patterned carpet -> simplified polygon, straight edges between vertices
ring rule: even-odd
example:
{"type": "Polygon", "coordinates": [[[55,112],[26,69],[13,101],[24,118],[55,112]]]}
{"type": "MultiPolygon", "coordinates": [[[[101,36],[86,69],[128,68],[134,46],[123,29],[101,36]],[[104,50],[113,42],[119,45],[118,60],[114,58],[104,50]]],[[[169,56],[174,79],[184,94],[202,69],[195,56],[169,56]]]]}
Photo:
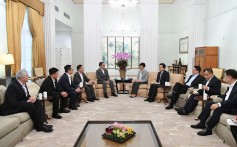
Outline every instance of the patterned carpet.
{"type": "Polygon", "coordinates": [[[223,144],[221,139],[214,134],[210,136],[204,137],[198,136],[196,133],[200,130],[197,130],[190,128],[190,124],[195,124],[198,122],[194,120],[195,117],[191,115],[189,116],[180,116],[173,110],[165,110],[165,107],[163,103],[158,103],[154,102],[152,103],[144,102],[144,98],[140,98],[138,97],[133,99],[128,97],[128,95],[119,95],[119,97],[112,97],[108,99],[102,98],[100,100],[93,103],[82,103],[78,111],[72,111],[68,114],[62,114],[63,118],[62,120],[50,119],[49,122],[50,124],[54,125],[54,131],[51,133],[36,132],[35,130],[28,134],[23,141],[16,145],[18,147],[72,147],[74,144],[85,124],[89,120],[152,120],[162,144],[165,147],[226,147],[227,145],[223,144]]]}

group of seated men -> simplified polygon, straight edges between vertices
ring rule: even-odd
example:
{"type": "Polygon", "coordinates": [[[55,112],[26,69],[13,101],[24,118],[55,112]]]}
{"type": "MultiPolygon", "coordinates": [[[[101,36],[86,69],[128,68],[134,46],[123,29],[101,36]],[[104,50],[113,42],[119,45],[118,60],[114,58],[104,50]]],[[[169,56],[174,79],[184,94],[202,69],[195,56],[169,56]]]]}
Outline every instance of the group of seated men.
{"type": "MultiPolygon", "coordinates": [[[[96,96],[94,91],[93,84],[96,82],[91,80],[84,74],[84,68],[81,64],[77,66],[77,71],[74,75],[72,80],[73,69],[72,69],[71,65],[64,66],[65,72],[58,81],[59,75],[59,70],[53,67],[49,69],[49,75],[43,82],[40,87],[39,93],[47,92],[47,96],[53,98],[49,100],[53,103],[53,110],[52,117],[56,119],[60,119],[63,117],[58,114],[61,113],[68,113],[71,111],[65,108],[68,108],[72,110],[76,110],[80,107],[79,102],[79,97],[81,92],[81,88],[85,88],[85,93],[86,91],[88,101],[93,102],[96,100],[100,100],[96,96]],[[66,102],[69,97],[69,104],[66,102]]],[[[7,89],[5,93],[5,98],[4,102],[0,107],[0,115],[9,115],[22,112],[27,112],[34,123],[34,127],[37,131],[52,132],[54,126],[46,124],[45,112],[41,103],[35,96],[30,96],[26,83],[27,83],[29,76],[25,69],[20,69],[16,74],[16,79],[11,82],[7,89]]],[[[96,71],[97,79],[98,79],[97,83],[103,84],[104,94],[105,98],[109,98],[107,94],[107,84],[111,86],[112,96],[118,97],[115,93],[113,82],[110,78],[107,69],[105,69],[105,64],[102,62],[99,63],[100,68],[96,71]]]]}
{"type": "MultiPolygon", "coordinates": [[[[204,129],[196,134],[201,136],[212,135],[212,129],[216,126],[220,119],[221,114],[225,113],[233,115],[237,115],[237,71],[233,69],[225,70],[225,78],[224,80],[229,86],[225,94],[222,96],[220,92],[221,88],[221,82],[213,73],[213,69],[209,68],[204,69],[203,73],[204,77],[200,74],[201,70],[201,66],[193,66],[192,74],[184,84],[179,83],[175,83],[172,90],[172,94],[167,96],[170,100],[169,105],[164,109],[169,110],[174,108],[174,104],[176,103],[178,99],[180,94],[185,94],[189,88],[193,87],[195,89],[199,88],[199,84],[202,84],[202,87],[195,93],[191,95],[185,104],[183,108],[175,108],[175,109],[179,115],[187,115],[195,110],[195,109],[198,104],[198,99],[194,98],[198,96],[203,96],[203,94],[207,94],[208,98],[212,95],[217,95],[224,100],[218,103],[212,102],[207,102],[207,103],[201,113],[198,117],[199,123],[195,125],[191,125],[192,128],[199,129],[204,129]],[[210,117],[210,114],[212,110],[214,111],[212,116],[210,117]],[[211,118],[208,120],[209,117],[211,118]]],[[[157,94],[157,90],[160,86],[165,85],[165,82],[169,82],[170,77],[169,72],[165,71],[166,66],[163,62],[159,66],[159,71],[155,83],[151,84],[149,91],[148,96],[144,101],[154,102],[157,94]]],[[[130,97],[132,98],[136,97],[138,89],[140,84],[148,84],[148,72],[144,68],[146,63],[141,63],[139,67],[140,69],[138,73],[137,80],[133,81],[132,91],[130,97]]],[[[235,139],[237,140],[237,127],[231,127],[231,131],[235,139]]],[[[237,117],[234,118],[237,119],[237,117]]]]}

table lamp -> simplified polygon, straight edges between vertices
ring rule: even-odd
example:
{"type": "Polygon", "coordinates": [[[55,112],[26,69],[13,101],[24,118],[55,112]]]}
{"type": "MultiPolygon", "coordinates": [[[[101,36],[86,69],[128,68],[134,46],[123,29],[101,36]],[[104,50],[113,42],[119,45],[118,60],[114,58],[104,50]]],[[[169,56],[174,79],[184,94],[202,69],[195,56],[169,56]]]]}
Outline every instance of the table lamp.
{"type": "Polygon", "coordinates": [[[15,64],[14,61],[13,55],[11,54],[0,54],[0,64],[5,65],[5,75],[6,77],[10,77],[11,75],[11,64],[15,64]]]}

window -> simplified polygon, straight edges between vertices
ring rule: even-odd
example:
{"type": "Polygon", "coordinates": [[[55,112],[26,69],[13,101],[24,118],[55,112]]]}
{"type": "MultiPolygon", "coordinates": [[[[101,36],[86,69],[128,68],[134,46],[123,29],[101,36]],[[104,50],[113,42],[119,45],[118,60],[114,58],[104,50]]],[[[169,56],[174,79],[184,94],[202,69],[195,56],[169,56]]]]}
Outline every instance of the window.
{"type": "Polygon", "coordinates": [[[28,18],[28,12],[26,9],[26,12],[23,24],[21,36],[21,68],[23,68],[27,70],[30,77],[32,74],[32,38],[29,27],[28,18]]]}
{"type": "Polygon", "coordinates": [[[112,56],[113,55],[120,52],[126,52],[131,54],[133,56],[129,59],[128,64],[128,69],[137,69],[139,65],[140,55],[140,38],[138,37],[103,37],[102,40],[102,59],[105,64],[106,64],[108,69],[115,69],[119,68],[115,65],[116,61],[112,56]]]}

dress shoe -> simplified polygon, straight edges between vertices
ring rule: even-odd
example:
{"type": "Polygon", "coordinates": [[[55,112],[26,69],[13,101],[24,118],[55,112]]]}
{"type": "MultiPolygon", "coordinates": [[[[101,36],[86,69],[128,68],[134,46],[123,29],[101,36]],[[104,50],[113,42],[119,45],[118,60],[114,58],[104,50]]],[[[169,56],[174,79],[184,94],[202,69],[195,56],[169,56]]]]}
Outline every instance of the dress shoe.
{"type": "Polygon", "coordinates": [[[173,109],[173,105],[170,104],[164,109],[168,110],[173,109]]]}
{"type": "Polygon", "coordinates": [[[52,118],[59,119],[61,119],[63,117],[59,115],[60,114],[54,115],[53,113],[52,118]]]}
{"type": "Polygon", "coordinates": [[[105,98],[109,98],[106,92],[104,95],[105,98]]]}
{"type": "Polygon", "coordinates": [[[76,105],[75,103],[75,107],[79,107],[81,106],[77,103],[76,105]]]}
{"type": "Polygon", "coordinates": [[[169,99],[173,99],[175,97],[172,95],[167,95],[168,100],[169,99]]]}
{"type": "Polygon", "coordinates": [[[46,124],[42,124],[50,128],[53,128],[53,125],[46,124]]]}
{"type": "Polygon", "coordinates": [[[184,108],[179,109],[177,112],[179,115],[188,115],[188,114],[184,108]]]}
{"type": "Polygon", "coordinates": [[[74,110],[78,110],[78,108],[74,106],[69,106],[69,109],[74,110]]]}
{"type": "Polygon", "coordinates": [[[63,109],[59,111],[61,112],[59,113],[69,113],[70,111],[71,110],[63,109]]]}
{"type": "Polygon", "coordinates": [[[118,97],[118,95],[114,93],[112,93],[112,96],[117,97],[118,97]]]}
{"type": "Polygon", "coordinates": [[[92,99],[88,99],[88,101],[93,102],[95,101],[92,99]]]}
{"type": "Polygon", "coordinates": [[[155,100],[154,99],[150,99],[149,102],[154,102],[155,100]]]}
{"type": "Polygon", "coordinates": [[[206,126],[200,123],[199,123],[195,125],[191,125],[191,128],[198,129],[204,129],[205,127],[206,126]]]}
{"type": "Polygon", "coordinates": [[[95,98],[92,99],[95,100],[99,100],[101,99],[95,98]]]}
{"type": "Polygon", "coordinates": [[[173,109],[177,110],[175,111],[180,111],[178,110],[182,109],[177,107],[173,109]]]}
{"type": "Polygon", "coordinates": [[[46,125],[43,125],[39,127],[35,130],[37,131],[50,132],[52,132],[54,130],[46,125]]]}
{"type": "Polygon", "coordinates": [[[149,98],[148,98],[143,101],[149,101],[149,98]]]}
{"type": "Polygon", "coordinates": [[[198,132],[197,134],[201,136],[213,135],[212,134],[212,130],[206,128],[204,129],[203,130],[198,132]]]}

